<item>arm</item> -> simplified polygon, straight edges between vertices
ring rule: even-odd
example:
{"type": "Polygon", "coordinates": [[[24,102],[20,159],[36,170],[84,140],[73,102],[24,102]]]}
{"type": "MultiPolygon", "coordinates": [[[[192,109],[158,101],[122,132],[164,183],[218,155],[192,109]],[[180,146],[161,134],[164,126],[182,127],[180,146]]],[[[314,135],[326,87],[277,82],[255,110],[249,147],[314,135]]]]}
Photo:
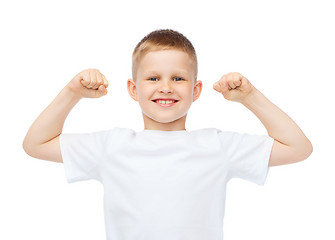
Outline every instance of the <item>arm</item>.
{"type": "Polygon", "coordinates": [[[272,150],[269,162],[269,166],[274,166],[288,164],[298,162],[304,160],[312,153],[313,149],[312,145],[297,124],[284,112],[271,102],[244,77],[238,73],[230,73],[221,77],[220,81],[214,84],[214,89],[222,93],[226,99],[239,102],[241,103],[256,115],[266,128],[269,135],[271,137],[275,140],[272,150]]]}
{"type": "Polygon", "coordinates": [[[88,69],[76,75],[62,90],[50,104],[37,118],[29,129],[23,142],[23,147],[26,153],[31,156],[40,159],[58,162],[62,162],[59,140],[59,136],[62,132],[63,125],[67,116],[71,110],[83,97],[94,98],[100,97],[107,94],[108,83],[106,79],[98,70],[92,69],[88,69]]]}

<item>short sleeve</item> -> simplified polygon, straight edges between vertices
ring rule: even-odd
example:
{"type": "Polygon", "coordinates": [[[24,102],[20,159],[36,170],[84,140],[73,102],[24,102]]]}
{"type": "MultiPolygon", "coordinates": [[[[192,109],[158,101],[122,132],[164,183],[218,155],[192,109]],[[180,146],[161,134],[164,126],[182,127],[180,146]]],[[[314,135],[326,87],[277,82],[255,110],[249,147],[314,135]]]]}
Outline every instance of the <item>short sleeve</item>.
{"type": "Polygon", "coordinates": [[[59,139],[60,143],[61,153],[63,161],[66,178],[68,183],[93,179],[100,181],[100,176],[98,166],[102,159],[103,144],[104,132],[97,132],[93,133],[67,134],[61,134],[59,139]]]}
{"type": "Polygon", "coordinates": [[[273,144],[274,139],[268,136],[264,135],[254,135],[231,132],[223,132],[219,131],[220,140],[224,149],[225,160],[227,161],[229,170],[228,168],[229,179],[234,178],[239,178],[244,179],[248,181],[253,182],[259,185],[264,185],[266,179],[268,174],[269,169],[268,165],[273,144]]]}

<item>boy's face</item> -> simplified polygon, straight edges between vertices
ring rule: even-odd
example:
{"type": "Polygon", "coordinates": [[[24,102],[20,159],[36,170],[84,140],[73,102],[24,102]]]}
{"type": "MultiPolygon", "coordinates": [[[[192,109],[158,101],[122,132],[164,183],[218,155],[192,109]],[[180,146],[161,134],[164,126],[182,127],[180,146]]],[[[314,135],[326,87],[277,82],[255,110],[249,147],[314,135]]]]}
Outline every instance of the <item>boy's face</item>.
{"type": "Polygon", "coordinates": [[[200,80],[194,83],[194,66],[192,60],[187,53],[177,50],[161,50],[147,53],[138,64],[136,82],[132,79],[128,79],[127,85],[130,96],[135,100],[139,102],[142,111],[144,122],[144,129],[172,131],[177,130],[185,130],[186,115],[191,105],[200,95],[202,88],[202,83],[200,80]],[[172,99],[177,101],[169,104],[160,102],[155,99],[172,99]]]}

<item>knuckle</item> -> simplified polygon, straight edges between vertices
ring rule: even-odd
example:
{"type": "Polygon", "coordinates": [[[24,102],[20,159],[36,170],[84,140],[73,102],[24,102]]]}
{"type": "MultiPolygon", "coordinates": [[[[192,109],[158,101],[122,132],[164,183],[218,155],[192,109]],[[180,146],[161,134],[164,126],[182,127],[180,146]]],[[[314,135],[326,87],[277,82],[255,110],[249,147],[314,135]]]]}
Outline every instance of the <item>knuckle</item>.
{"type": "Polygon", "coordinates": [[[90,75],[97,74],[95,73],[99,70],[91,68],[89,69],[83,70],[82,73],[87,74],[92,74],[90,75]]]}
{"type": "Polygon", "coordinates": [[[90,81],[90,77],[88,73],[84,73],[83,72],[82,77],[85,82],[89,82],[90,81]]]}
{"type": "Polygon", "coordinates": [[[238,73],[234,73],[233,77],[234,81],[235,82],[239,81],[240,77],[240,74],[238,73]]]}
{"type": "Polygon", "coordinates": [[[93,70],[91,69],[86,69],[82,72],[87,73],[89,73],[93,70]]]}
{"type": "Polygon", "coordinates": [[[231,71],[228,75],[228,80],[231,81],[233,77],[233,73],[231,71]]]}

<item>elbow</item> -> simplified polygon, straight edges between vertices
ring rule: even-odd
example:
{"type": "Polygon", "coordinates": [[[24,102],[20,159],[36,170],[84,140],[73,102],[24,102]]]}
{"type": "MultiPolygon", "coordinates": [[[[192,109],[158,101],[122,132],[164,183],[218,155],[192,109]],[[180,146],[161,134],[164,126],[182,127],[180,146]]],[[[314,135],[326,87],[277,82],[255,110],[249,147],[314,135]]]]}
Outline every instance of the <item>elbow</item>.
{"type": "Polygon", "coordinates": [[[28,154],[30,156],[35,158],[35,156],[33,148],[29,142],[25,139],[22,144],[22,147],[26,154],[28,154]]]}
{"type": "Polygon", "coordinates": [[[313,150],[313,146],[309,140],[308,142],[308,146],[305,148],[307,148],[306,153],[305,159],[306,159],[312,154],[313,150]]]}
{"type": "Polygon", "coordinates": [[[22,144],[22,147],[26,154],[29,154],[27,155],[31,156],[31,150],[28,143],[27,143],[26,139],[25,139],[22,144]]]}
{"type": "Polygon", "coordinates": [[[298,155],[299,162],[300,161],[306,160],[312,153],[313,151],[313,146],[309,140],[304,146],[298,155]]]}

